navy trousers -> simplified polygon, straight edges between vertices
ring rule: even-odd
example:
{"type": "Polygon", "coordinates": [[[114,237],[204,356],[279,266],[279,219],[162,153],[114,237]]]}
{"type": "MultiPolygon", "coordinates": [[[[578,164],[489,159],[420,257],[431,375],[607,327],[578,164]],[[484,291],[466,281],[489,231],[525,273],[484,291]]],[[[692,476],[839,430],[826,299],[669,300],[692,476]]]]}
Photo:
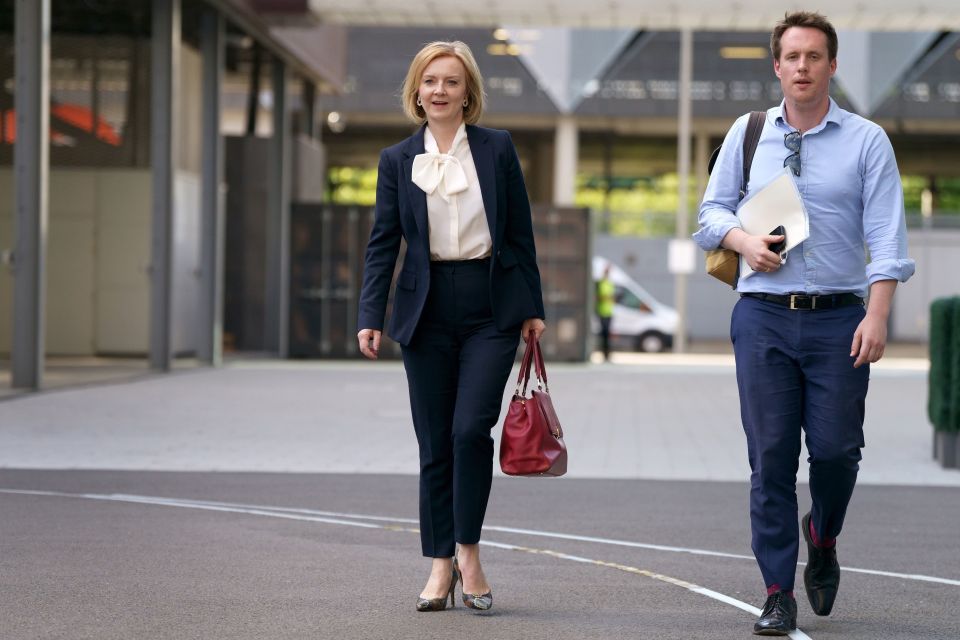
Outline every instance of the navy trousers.
{"type": "Polygon", "coordinates": [[[802,428],[809,454],[812,519],[819,539],[835,538],[840,532],[859,468],[863,438],[864,407],[869,377],[869,365],[853,368],[854,357],[849,355],[854,332],[866,313],[862,306],[854,305],[823,310],[792,310],[768,301],[741,297],[734,309],[731,322],[731,337],[734,347],[743,426],[746,435],[751,473],[750,509],[753,550],[767,587],[776,585],[785,590],[793,590],[798,553],[799,537],[796,479],[802,428]]]}
{"type": "Polygon", "coordinates": [[[494,324],[490,300],[490,262],[485,259],[460,262],[435,262],[431,264],[431,282],[426,304],[411,341],[402,351],[420,457],[420,526],[423,555],[429,557],[450,557],[454,555],[455,543],[476,544],[479,540],[491,486],[494,446],[490,431],[498,422],[505,386],[515,359],[520,336],[520,326],[502,332],[494,324]]]}

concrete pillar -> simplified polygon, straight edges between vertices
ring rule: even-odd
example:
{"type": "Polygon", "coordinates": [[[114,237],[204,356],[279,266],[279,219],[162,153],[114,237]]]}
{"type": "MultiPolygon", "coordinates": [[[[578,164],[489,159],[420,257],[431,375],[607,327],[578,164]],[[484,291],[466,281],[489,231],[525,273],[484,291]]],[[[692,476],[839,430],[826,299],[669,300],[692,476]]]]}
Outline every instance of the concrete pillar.
{"type": "Polygon", "coordinates": [[[14,152],[15,190],[14,214],[16,243],[14,251],[14,297],[13,302],[12,387],[38,390],[42,387],[45,350],[45,319],[46,263],[48,223],[49,137],[49,88],[50,0],[17,0],[15,8],[15,103],[17,134],[14,152]]]}
{"type": "Polygon", "coordinates": [[[272,84],[273,98],[272,113],[273,129],[267,156],[268,186],[268,199],[266,233],[266,248],[267,262],[265,270],[265,347],[282,358],[287,358],[289,350],[289,314],[290,298],[289,294],[290,248],[290,148],[290,120],[286,101],[287,73],[284,63],[274,57],[272,64],[272,84]]]}
{"type": "Polygon", "coordinates": [[[553,198],[553,204],[557,206],[574,206],[575,186],[578,156],[578,127],[574,116],[565,115],[558,118],[555,136],[553,198]]]}
{"type": "MultiPolygon", "coordinates": [[[[692,107],[691,89],[693,60],[693,34],[691,29],[685,27],[681,32],[680,65],[678,104],[679,109],[678,124],[678,202],[676,232],[677,239],[689,241],[689,207],[688,196],[689,192],[690,154],[692,107]]],[[[679,271],[675,275],[675,304],[678,314],[678,322],[676,334],[674,338],[674,352],[683,354],[686,350],[687,274],[679,271]]]]}
{"type": "Polygon", "coordinates": [[[222,359],[224,256],[224,197],[221,189],[224,181],[223,140],[220,131],[221,93],[224,69],[224,19],[213,8],[207,8],[201,18],[203,73],[202,142],[201,265],[200,333],[197,356],[200,361],[213,366],[220,366],[222,359]]]}
{"type": "Polygon", "coordinates": [[[151,288],[149,362],[152,369],[168,372],[172,364],[172,328],[173,324],[172,293],[173,280],[172,265],[174,199],[174,180],[177,154],[179,89],[181,33],[181,13],[180,0],[153,0],[151,128],[152,204],[151,254],[150,274],[151,288]]]}
{"type": "Polygon", "coordinates": [[[707,168],[711,151],[709,145],[710,137],[708,133],[700,132],[696,134],[694,141],[695,146],[694,153],[694,166],[697,184],[698,203],[702,200],[707,184],[709,177],[707,168]]]}

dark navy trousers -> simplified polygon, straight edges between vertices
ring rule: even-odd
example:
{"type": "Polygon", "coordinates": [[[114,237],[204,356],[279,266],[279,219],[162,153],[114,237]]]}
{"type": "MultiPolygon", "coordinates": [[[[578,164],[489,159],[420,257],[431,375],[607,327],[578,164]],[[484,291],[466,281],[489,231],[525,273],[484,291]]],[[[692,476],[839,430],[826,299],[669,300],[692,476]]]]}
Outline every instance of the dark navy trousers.
{"type": "Polygon", "coordinates": [[[520,336],[520,326],[501,332],[494,324],[490,299],[490,261],[485,259],[459,262],[431,262],[430,287],[425,306],[411,341],[402,351],[408,382],[413,421],[419,445],[420,469],[420,526],[423,555],[429,557],[450,557],[454,555],[455,543],[476,544],[479,540],[491,486],[494,446],[490,431],[498,422],[505,386],[515,359],[520,336]]]}
{"type": "Polygon", "coordinates": [[[822,310],[793,310],[771,302],[745,297],[737,302],[731,319],[731,337],[734,347],[743,426],[746,435],[751,473],[750,511],[752,535],[752,547],[767,587],[776,585],[785,590],[793,590],[798,555],[799,535],[796,483],[802,429],[809,454],[812,519],[819,539],[833,539],[840,533],[856,479],[864,443],[863,428],[865,399],[869,380],[869,364],[853,369],[855,358],[849,355],[854,332],[866,313],[861,304],[822,310]]]}

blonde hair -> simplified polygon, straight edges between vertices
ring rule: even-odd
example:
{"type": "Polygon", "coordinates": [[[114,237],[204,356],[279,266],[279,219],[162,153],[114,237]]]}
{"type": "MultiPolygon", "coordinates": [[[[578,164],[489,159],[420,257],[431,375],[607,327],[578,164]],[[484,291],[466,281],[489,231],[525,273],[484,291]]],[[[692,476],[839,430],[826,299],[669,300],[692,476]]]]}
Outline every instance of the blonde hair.
{"type": "Polygon", "coordinates": [[[427,120],[424,109],[417,105],[418,91],[424,70],[435,59],[446,56],[456,57],[462,64],[466,73],[466,93],[467,105],[463,110],[463,119],[466,124],[477,124],[483,111],[485,98],[482,75],[470,49],[464,42],[458,41],[447,42],[443,41],[435,41],[424,46],[416,55],[412,61],[402,87],[402,105],[404,113],[417,124],[422,124],[427,120]]]}

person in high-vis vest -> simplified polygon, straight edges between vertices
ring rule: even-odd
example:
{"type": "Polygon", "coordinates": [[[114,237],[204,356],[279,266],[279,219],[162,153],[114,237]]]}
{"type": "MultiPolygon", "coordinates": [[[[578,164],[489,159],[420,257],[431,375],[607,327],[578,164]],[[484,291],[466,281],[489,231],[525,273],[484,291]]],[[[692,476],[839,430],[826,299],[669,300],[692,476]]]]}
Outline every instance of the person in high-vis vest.
{"type": "Polygon", "coordinates": [[[608,263],[604,270],[603,275],[596,285],[596,313],[599,319],[600,325],[601,347],[605,362],[610,360],[610,328],[613,314],[615,299],[615,287],[610,278],[610,267],[608,263]]]}

